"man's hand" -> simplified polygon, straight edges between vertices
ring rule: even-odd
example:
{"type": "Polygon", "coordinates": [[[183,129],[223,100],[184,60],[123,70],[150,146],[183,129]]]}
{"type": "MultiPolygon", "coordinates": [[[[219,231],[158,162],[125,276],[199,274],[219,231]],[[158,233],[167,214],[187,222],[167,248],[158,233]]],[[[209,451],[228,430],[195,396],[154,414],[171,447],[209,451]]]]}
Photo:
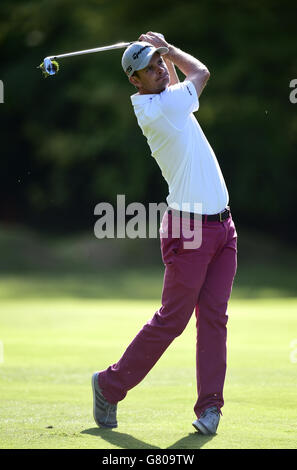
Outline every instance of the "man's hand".
{"type": "Polygon", "coordinates": [[[157,48],[160,47],[165,47],[169,48],[170,46],[165,39],[163,35],[163,34],[149,31],[145,34],[142,34],[139,38],[138,40],[147,42],[151,44],[155,47],[157,48]]]}

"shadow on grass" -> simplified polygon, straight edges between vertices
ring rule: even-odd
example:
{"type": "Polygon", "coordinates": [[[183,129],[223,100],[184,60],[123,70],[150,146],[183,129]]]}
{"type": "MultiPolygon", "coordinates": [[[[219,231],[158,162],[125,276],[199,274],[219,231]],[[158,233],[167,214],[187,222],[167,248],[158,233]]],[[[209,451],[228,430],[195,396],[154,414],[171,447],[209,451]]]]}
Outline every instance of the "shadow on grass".
{"type": "Polygon", "coordinates": [[[215,435],[203,435],[197,432],[192,432],[194,433],[190,433],[167,448],[168,449],[198,449],[202,448],[205,444],[215,437],[215,435]]]}
{"type": "MultiPolygon", "coordinates": [[[[83,430],[80,434],[87,434],[99,437],[113,445],[123,449],[161,449],[161,447],[158,447],[145,442],[125,433],[121,433],[110,429],[96,428],[88,428],[90,429],[83,430]]],[[[168,449],[200,449],[209,441],[214,437],[213,435],[209,436],[205,436],[195,432],[191,433],[166,448],[168,449]]]]}

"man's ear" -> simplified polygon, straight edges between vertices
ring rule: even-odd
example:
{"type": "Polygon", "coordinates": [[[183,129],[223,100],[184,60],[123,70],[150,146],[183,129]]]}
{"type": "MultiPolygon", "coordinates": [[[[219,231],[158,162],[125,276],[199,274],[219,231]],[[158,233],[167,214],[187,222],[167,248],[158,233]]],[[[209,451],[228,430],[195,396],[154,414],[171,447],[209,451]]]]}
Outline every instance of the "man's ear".
{"type": "Polygon", "coordinates": [[[139,87],[140,83],[140,82],[137,76],[135,75],[131,75],[133,76],[129,77],[129,80],[131,84],[137,88],[139,87]]]}

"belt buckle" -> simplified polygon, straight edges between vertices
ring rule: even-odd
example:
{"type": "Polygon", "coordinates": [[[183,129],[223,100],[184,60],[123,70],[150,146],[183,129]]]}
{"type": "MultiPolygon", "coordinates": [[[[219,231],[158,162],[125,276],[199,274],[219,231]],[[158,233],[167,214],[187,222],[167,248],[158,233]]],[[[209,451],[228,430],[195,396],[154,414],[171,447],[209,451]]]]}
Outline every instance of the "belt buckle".
{"type": "Polygon", "coordinates": [[[219,214],[219,221],[222,222],[226,219],[224,217],[223,219],[223,215],[227,212],[226,211],[228,212],[229,210],[230,209],[226,208],[220,213],[219,214]]]}

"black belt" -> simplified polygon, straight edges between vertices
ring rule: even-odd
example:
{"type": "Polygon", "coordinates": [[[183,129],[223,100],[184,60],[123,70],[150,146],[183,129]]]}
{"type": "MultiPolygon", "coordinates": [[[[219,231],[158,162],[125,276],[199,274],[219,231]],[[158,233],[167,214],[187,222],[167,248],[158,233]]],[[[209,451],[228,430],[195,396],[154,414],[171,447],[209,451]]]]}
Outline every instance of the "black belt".
{"type": "Polygon", "coordinates": [[[194,212],[184,212],[169,208],[168,211],[169,214],[173,214],[178,215],[181,217],[188,217],[191,219],[201,219],[203,223],[210,221],[214,221],[222,222],[228,219],[231,215],[230,208],[228,205],[222,212],[215,214],[209,215],[193,213],[194,212]]]}

